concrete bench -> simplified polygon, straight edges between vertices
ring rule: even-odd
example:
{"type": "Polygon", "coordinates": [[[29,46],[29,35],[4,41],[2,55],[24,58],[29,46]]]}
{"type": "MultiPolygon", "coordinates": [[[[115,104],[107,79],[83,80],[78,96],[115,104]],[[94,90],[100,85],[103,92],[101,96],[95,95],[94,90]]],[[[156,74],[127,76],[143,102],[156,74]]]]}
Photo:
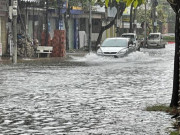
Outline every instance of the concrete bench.
{"type": "Polygon", "coordinates": [[[36,53],[38,54],[38,58],[39,58],[39,54],[47,54],[47,57],[51,56],[50,55],[51,52],[52,54],[53,47],[51,46],[38,46],[37,49],[36,53]]]}

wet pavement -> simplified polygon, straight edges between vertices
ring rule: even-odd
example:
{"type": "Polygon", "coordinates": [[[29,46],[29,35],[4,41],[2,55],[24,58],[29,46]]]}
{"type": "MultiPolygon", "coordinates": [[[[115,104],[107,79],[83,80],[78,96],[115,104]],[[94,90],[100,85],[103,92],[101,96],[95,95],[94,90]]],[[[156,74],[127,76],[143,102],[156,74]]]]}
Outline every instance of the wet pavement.
{"type": "Polygon", "coordinates": [[[118,59],[99,57],[92,53],[88,54],[84,57],[72,56],[72,59],[43,64],[39,63],[32,64],[0,65],[0,134],[5,135],[80,135],[169,135],[169,131],[172,130],[172,121],[171,116],[163,112],[148,112],[144,110],[149,105],[165,104],[169,105],[171,99],[172,89],[173,67],[174,49],[174,45],[167,45],[165,49],[150,49],[142,48],[140,52],[131,53],[128,57],[118,59]]]}

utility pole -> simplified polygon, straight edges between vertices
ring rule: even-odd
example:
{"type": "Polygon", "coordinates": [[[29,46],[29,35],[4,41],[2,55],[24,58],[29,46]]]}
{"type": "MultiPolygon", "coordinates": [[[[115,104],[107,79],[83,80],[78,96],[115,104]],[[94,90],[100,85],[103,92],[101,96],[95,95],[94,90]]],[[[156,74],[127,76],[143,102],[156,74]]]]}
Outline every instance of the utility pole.
{"type": "Polygon", "coordinates": [[[135,8],[134,11],[134,15],[133,19],[134,23],[133,30],[134,33],[137,33],[137,19],[136,21],[137,15],[137,8],[135,8]]]}
{"type": "Polygon", "coordinates": [[[146,45],[147,35],[147,6],[146,8],[147,4],[147,0],[145,2],[145,18],[144,29],[145,27],[144,32],[144,47],[146,45]]]}
{"type": "Polygon", "coordinates": [[[64,20],[66,32],[66,50],[69,50],[69,27],[68,22],[70,15],[70,9],[69,2],[70,1],[66,0],[66,11],[64,15],[64,20]]]}
{"type": "Polygon", "coordinates": [[[46,0],[46,18],[45,31],[46,34],[45,39],[45,46],[48,46],[48,5],[49,7],[48,3],[49,4],[48,0],[46,0]]]}
{"type": "Polygon", "coordinates": [[[156,11],[156,7],[158,4],[157,0],[152,0],[152,17],[153,31],[154,33],[157,32],[157,18],[156,11]]]}
{"type": "Polygon", "coordinates": [[[118,13],[120,12],[120,8],[118,6],[117,10],[117,14],[116,25],[116,37],[119,37],[120,35],[120,18],[118,13]]]}
{"type": "Polygon", "coordinates": [[[61,13],[62,3],[63,5],[62,1],[58,0],[58,5],[59,11],[58,15],[59,13],[59,17],[58,20],[59,18],[58,23],[58,29],[61,30],[61,29],[62,15],[61,13]]]}
{"type": "Polygon", "coordinates": [[[18,2],[19,1],[15,0],[13,2],[13,21],[12,19],[13,23],[13,44],[14,42],[13,51],[13,58],[12,61],[13,59],[13,64],[17,64],[17,10],[18,2]]]}
{"type": "Polygon", "coordinates": [[[33,43],[34,45],[35,38],[34,34],[35,30],[35,19],[34,15],[35,17],[34,9],[35,11],[34,7],[35,9],[35,4],[33,2],[33,24],[32,22],[33,28],[33,43]]]}
{"type": "Polygon", "coordinates": [[[92,29],[92,18],[91,5],[91,0],[89,0],[89,54],[92,50],[91,45],[92,47],[91,43],[91,39],[92,29]]]}

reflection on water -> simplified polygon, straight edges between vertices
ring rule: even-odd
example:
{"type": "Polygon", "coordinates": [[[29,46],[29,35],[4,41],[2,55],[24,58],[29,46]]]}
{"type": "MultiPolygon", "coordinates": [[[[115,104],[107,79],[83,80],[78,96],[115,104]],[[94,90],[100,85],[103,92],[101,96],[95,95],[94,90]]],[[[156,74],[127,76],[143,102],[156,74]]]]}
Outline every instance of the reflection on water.
{"type": "Polygon", "coordinates": [[[73,57],[73,60],[67,62],[73,64],[62,66],[59,64],[51,66],[25,66],[19,65],[19,67],[3,66],[0,67],[0,91],[0,133],[5,135],[14,134],[43,134],[47,135],[54,134],[82,135],[97,134],[110,135],[108,134],[121,135],[167,135],[172,122],[169,115],[161,112],[148,112],[144,110],[147,106],[157,104],[169,104],[171,97],[172,87],[173,65],[174,45],[167,45],[165,49],[143,49],[139,52],[132,53],[127,57],[118,59],[102,57],[99,57],[92,53],[87,55],[84,57],[73,57]],[[81,66],[77,63],[83,63],[87,66],[81,66]]]}

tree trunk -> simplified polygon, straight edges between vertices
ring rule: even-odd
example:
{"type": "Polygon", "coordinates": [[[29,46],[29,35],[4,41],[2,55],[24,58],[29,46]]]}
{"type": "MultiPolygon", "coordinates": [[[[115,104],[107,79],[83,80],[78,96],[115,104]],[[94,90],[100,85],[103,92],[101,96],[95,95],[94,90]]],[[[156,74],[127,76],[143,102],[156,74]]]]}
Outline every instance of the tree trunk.
{"type": "Polygon", "coordinates": [[[130,13],[130,23],[129,21],[130,25],[129,32],[132,33],[133,31],[133,3],[131,4],[130,13]]]}
{"type": "Polygon", "coordinates": [[[120,12],[115,15],[115,16],[111,22],[105,26],[102,26],[100,31],[99,34],[98,38],[97,39],[95,48],[97,51],[97,49],[98,44],[100,44],[102,37],[104,31],[112,27],[115,23],[116,17],[117,19],[117,14],[119,14],[119,17],[121,17],[126,7],[126,6],[123,2],[122,4],[121,2],[120,7],[117,7],[121,9],[119,10],[120,12]]]}
{"type": "Polygon", "coordinates": [[[137,25],[137,19],[136,21],[137,15],[137,8],[135,8],[134,11],[133,22],[135,23],[134,26],[136,27],[133,27],[133,32],[136,33],[137,25]]]}
{"type": "Polygon", "coordinates": [[[177,1],[167,0],[170,4],[172,8],[176,14],[176,18],[175,31],[175,49],[174,64],[174,69],[173,84],[172,98],[171,99],[170,107],[176,107],[178,106],[179,96],[178,97],[179,91],[179,52],[180,36],[180,22],[179,18],[180,16],[179,12],[180,6],[180,2],[179,0],[177,1]]]}
{"type": "Polygon", "coordinates": [[[96,46],[97,48],[98,43],[99,45],[102,38],[103,32],[113,26],[117,17],[117,13],[116,16],[114,18],[108,25],[101,27],[101,30],[100,30],[98,38],[96,42],[96,46]]]}
{"type": "Polygon", "coordinates": [[[64,15],[64,20],[66,32],[66,50],[69,50],[69,26],[68,21],[70,17],[70,6],[68,2],[68,5],[66,9],[66,11],[64,15]]]}
{"type": "Polygon", "coordinates": [[[179,26],[180,28],[179,16],[180,15],[176,14],[176,23],[175,30],[176,28],[175,33],[175,50],[174,65],[174,70],[173,85],[173,90],[172,97],[170,105],[170,107],[176,107],[178,106],[179,96],[178,98],[179,83],[179,49],[180,37],[179,39],[180,34],[180,30],[179,26]]]}

